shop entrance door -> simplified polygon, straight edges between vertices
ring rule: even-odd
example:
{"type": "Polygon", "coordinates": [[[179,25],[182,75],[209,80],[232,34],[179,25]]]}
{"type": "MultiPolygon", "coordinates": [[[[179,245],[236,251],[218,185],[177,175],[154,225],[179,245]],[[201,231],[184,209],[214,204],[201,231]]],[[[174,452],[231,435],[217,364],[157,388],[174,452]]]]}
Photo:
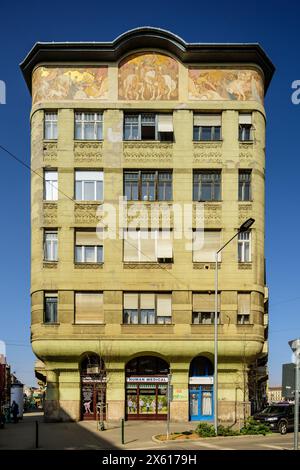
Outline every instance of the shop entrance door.
{"type": "Polygon", "coordinates": [[[213,420],[213,387],[210,385],[190,385],[189,396],[190,420],[196,420],[194,421],[205,420],[213,420]]]}
{"type": "Polygon", "coordinates": [[[82,408],[81,412],[83,420],[99,420],[102,418],[104,421],[106,418],[106,389],[105,385],[97,382],[92,382],[88,381],[86,382],[82,381],[81,390],[81,400],[82,408]]]}

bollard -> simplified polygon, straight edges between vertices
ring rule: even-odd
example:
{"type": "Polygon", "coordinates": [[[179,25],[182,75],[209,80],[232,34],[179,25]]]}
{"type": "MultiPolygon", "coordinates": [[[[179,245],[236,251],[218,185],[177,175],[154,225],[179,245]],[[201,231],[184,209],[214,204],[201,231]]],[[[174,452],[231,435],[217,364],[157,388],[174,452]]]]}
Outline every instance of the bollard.
{"type": "Polygon", "coordinates": [[[124,441],[124,420],[122,417],[121,422],[121,442],[122,444],[126,443],[124,441]]]}
{"type": "Polygon", "coordinates": [[[35,421],[35,448],[38,448],[39,446],[39,442],[38,427],[38,421],[35,421]]]}

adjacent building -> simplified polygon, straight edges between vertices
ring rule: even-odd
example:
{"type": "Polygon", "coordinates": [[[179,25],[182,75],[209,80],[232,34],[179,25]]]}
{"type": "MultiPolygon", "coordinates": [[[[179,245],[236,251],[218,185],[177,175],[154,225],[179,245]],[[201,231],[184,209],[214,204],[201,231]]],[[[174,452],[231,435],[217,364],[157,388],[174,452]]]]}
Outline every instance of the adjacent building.
{"type": "Polygon", "coordinates": [[[265,171],[265,117],[264,97],[274,72],[272,63],[258,44],[189,44],[174,34],[157,28],[143,27],[126,32],[112,42],[72,43],[36,43],[20,66],[32,95],[31,126],[31,212],[32,236],[31,285],[32,310],[31,329],[33,350],[39,360],[37,374],[47,385],[45,416],[47,420],[95,419],[99,415],[106,420],[133,419],[165,419],[167,410],[166,396],[168,376],[173,386],[171,420],[213,420],[214,306],[215,251],[237,232],[242,223],[251,216],[256,221],[250,231],[242,233],[224,250],[218,260],[219,274],[218,410],[221,422],[235,422],[250,411],[250,403],[262,395],[266,380],[268,310],[264,251],[265,171]]]}

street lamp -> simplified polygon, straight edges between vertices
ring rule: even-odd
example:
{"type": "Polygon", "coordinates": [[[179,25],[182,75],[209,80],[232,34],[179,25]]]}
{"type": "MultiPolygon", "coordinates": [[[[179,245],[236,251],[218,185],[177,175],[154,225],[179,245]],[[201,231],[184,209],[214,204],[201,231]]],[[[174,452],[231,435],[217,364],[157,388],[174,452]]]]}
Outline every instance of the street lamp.
{"type": "Polygon", "coordinates": [[[240,227],[233,237],[228,240],[215,254],[215,304],[214,327],[214,428],[217,436],[218,424],[218,256],[221,251],[236,237],[242,232],[248,231],[255,221],[256,220],[252,218],[248,218],[240,227]]]}
{"type": "Polygon", "coordinates": [[[288,342],[292,350],[295,354],[296,363],[295,366],[295,393],[294,416],[294,450],[298,450],[298,443],[299,421],[299,403],[300,383],[300,379],[299,375],[300,369],[300,339],[296,339],[288,342]]]}

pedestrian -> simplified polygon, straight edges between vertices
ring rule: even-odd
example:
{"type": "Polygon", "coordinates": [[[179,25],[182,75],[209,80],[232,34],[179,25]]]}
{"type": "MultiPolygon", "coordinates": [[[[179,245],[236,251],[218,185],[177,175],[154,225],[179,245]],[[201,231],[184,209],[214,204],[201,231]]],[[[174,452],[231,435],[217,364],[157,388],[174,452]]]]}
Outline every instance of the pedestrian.
{"type": "Polygon", "coordinates": [[[13,417],[13,419],[14,423],[18,423],[19,406],[18,405],[15,401],[14,399],[13,402],[11,406],[11,410],[13,417]]]}

